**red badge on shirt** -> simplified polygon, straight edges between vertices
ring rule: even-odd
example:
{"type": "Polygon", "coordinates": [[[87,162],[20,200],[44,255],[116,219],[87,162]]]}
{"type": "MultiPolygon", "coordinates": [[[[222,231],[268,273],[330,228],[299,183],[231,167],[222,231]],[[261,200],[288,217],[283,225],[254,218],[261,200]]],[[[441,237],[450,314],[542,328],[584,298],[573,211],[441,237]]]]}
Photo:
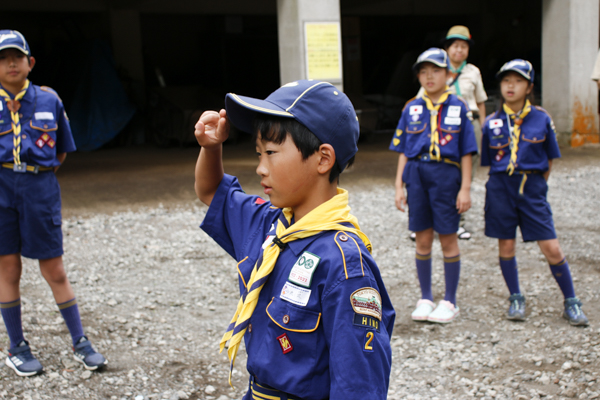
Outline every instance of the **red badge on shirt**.
{"type": "Polygon", "coordinates": [[[447,135],[441,138],[440,143],[443,147],[444,146],[449,142],[452,140],[452,135],[448,134],[447,135]]]}
{"type": "Polygon", "coordinates": [[[498,162],[502,159],[505,154],[506,153],[502,150],[499,150],[495,158],[498,162]]]}
{"type": "Polygon", "coordinates": [[[293,350],[293,347],[287,335],[288,334],[284,334],[278,337],[277,338],[282,349],[283,353],[284,354],[288,353],[293,350]]]}
{"type": "Polygon", "coordinates": [[[265,203],[267,202],[263,199],[259,197],[255,200],[255,204],[260,205],[265,203]]]}
{"type": "Polygon", "coordinates": [[[46,143],[50,148],[54,148],[54,147],[56,143],[55,142],[48,133],[43,133],[38,139],[35,143],[39,148],[43,148],[46,143]]]}

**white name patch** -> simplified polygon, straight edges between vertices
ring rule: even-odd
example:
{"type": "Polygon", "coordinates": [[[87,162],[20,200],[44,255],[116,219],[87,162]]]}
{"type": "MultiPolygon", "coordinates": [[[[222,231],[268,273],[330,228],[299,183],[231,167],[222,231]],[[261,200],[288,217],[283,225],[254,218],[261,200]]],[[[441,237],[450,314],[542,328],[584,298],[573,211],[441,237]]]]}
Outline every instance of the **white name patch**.
{"type": "Polygon", "coordinates": [[[503,120],[501,119],[491,119],[489,122],[489,128],[498,128],[503,127],[503,120]]]}
{"type": "Polygon", "coordinates": [[[415,115],[422,114],[423,112],[423,106],[421,105],[415,105],[410,107],[409,112],[410,115],[415,115]]]}
{"type": "Polygon", "coordinates": [[[447,114],[447,117],[460,117],[461,107],[459,106],[449,106],[447,114]]]}
{"type": "Polygon", "coordinates": [[[54,116],[52,112],[36,112],[35,115],[35,119],[38,120],[54,120],[54,116]]]}
{"type": "Polygon", "coordinates": [[[303,288],[293,284],[287,281],[281,291],[280,298],[287,301],[300,306],[306,306],[308,303],[310,297],[311,291],[310,289],[303,288]]]}
{"type": "Polygon", "coordinates": [[[307,288],[310,287],[313,275],[320,261],[320,257],[308,252],[304,252],[296,262],[293,267],[288,278],[288,281],[307,288]]]}
{"type": "Polygon", "coordinates": [[[459,117],[447,117],[444,119],[444,123],[447,125],[460,125],[461,123],[461,118],[459,117]]]}

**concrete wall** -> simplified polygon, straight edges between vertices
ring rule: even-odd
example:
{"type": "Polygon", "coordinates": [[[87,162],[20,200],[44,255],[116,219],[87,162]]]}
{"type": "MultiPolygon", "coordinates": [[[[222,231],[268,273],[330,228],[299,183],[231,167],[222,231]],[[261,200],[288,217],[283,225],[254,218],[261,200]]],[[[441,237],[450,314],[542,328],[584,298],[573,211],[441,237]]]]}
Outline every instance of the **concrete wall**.
{"type": "MultiPolygon", "coordinates": [[[[280,78],[282,84],[301,79],[307,79],[305,47],[304,22],[340,22],[339,0],[277,0],[278,34],[280,65],[280,78]]],[[[339,89],[343,91],[343,81],[333,82],[339,89]]]]}
{"type": "Polygon", "coordinates": [[[544,0],[542,8],[542,62],[543,66],[542,85],[542,104],[553,117],[559,136],[559,143],[578,146],[588,142],[598,142],[598,89],[596,83],[591,81],[590,77],[599,47],[599,2],[587,0],[544,0]]]}

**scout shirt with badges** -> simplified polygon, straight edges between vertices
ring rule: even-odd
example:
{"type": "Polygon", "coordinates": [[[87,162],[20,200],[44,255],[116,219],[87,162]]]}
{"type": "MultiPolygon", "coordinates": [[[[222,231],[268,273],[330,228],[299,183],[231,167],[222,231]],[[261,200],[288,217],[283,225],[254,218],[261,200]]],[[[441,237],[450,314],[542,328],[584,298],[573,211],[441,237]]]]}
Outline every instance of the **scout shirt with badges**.
{"type": "MultiPolygon", "coordinates": [[[[256,308],[250,319],[244,338],[248,355],[247,368],[252,380],[262,386],[266,385],[301,399],[386,399],[391,365],[390,339],[395,318],[395,314],[378,269],[368,250],[358,237],[346,232],[326,231],[316,235],[292,241],[283,249],[259,296],[256,308]]],[[[225,175],[212,201],[201,228],[237,261],[240,291],[244,293],[252,271],[263,250],[275,238],[275,228],[283,212],[257,196],[245,195],[235,177],[225,175]]]]}
{"type": "MultiPolygon", "coordinates": [[[[463,156],[470,154],[477,153],[477,146],[473,127],[467,114],[469,109],[465,102],[451,93],[440,107],[439,111],[435,112],[439,137],[440,158],[459,166],[463,156]]],[[[419,156],[429,154],[432,143],[431,136],[431,111],[427,109],[426,101],[421,97],[408,102],[403,111],[389,149],[400,153],[404,153],[409,160],[419,156]]]]}
{"type": "Polygon", "coordinates": [[[510,163],[512,146],[517,146],[515,171],[527,172],[532,171],[544,173],[549,167],[548,160],[561,157],[556,137],[554,124],[549,114],[542,108],[538,106],[530,106],[530,112],[522,119],[518,141],[511,139],[511,132],[514,128],[514,119],[509,117],[504,110],[494,113],[487,117],[483,128],[481,166],[490,166],[489,174],[506,173],[510,163]]]}
{"type": "MultiPolygon", "coordinates": [[[[57,154],[71,152],[76,150],[70,127],[62,102],[56,93],[50,88],[31,84],[24,96],[20,101],[21,147],[20,160],[28,165],[43,167],[53,167],[61,165],[56,156],[57,154]]],[[[0,163],[13,163],[13,136],[10,112],[5,99],[0,96],[0,163]]]]}

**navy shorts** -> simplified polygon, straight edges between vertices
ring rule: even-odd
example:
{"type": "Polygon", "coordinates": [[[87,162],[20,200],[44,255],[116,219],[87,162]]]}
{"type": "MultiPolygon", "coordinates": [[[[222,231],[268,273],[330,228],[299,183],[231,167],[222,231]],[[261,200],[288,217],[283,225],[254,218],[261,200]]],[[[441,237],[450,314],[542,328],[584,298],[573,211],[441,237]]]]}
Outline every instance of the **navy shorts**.
{"type": "Polygon", "coordinates": [[[449,234],[457,232],[460,220],[460,215],[456,207],[457,196],[461,186],[461,170],[454,165],[442,162],[428,162],[413,160],[408,160],[403,172],[403,181],[406,185],[409,214],[409,230],[416,232],[431,228],[440,234],[449,234]]]}
{"type": "Polygon", "coordinates": [[[26,257],[36,259],[45,259],[57,257],[63,255],[63,239],[61,225],[61,201],[60,188],[55,175],[52,171],[36,173],[17,173],[9,169],[0,167],[0,255],[14,254],[19,253],[26,257]]]}
{"type": "Polygon", "coordinates": [[[504,173],[490,175],[486,187],[485,218],[485,236],[501,239],[516,239],[516,226],[520,227],[523,241],[534,241],[555,239],[556,237],[551,208],[547,200],[547,183],[542,174],[528,174],[523,189],[523,194],[519,196],[519,190],[524,176],[520,174],[509,175],[504,173]]]}

